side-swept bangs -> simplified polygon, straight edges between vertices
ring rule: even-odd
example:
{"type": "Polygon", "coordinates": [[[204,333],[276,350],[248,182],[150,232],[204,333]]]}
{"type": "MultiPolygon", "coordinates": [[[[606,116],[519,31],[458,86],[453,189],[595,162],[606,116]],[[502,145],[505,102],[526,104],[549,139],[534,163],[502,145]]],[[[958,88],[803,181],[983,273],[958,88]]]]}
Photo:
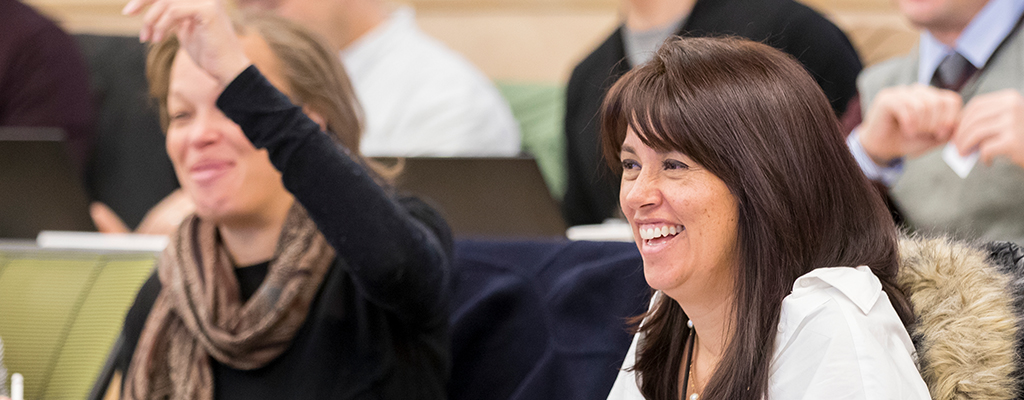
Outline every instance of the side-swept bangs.
{"type": "Polygon", "coordinates": [[[644,144],[658,150],[682,152],[724,181],[742,203],[738,189],[744,176],[736,170],[742,168],[781,173],[794,172],[799,166],[764,159],[766,155],[792,153],[792,148],[779,152],[778,146],[788,147],[794,130],[803,131],[795,134],[829,134],[837,130],[808,125],[806,120],[778,115],[790,112],[805,113],[812,108],[817,115],[824,96],[815,85],[782,85],[778,83],[796,80],[814,82],[803,70],[798,71],[804,76],[781,76],[776,64],[779,60],[765,58],[760,44],[732,38],[723,38],[735,46],[735,51],[724,55],[716,46],[663,46],[651,61],[627,73],[609,91],[602,108],[602,144],[605,157],[613,171],[621,172],[620,148],[628,130],[632,129],[644,144]],[[804,87],[814,90],[798,90],[804,87]]]}

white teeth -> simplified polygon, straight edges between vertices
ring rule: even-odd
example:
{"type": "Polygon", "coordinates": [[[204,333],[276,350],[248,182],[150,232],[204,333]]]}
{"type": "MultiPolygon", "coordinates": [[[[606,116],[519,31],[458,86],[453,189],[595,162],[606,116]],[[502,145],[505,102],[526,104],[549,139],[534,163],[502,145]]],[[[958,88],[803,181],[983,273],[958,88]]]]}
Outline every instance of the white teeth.
{"type": "Polygon", "coordinates": [[[639,228],[639,232],[642,239],[647,240],[663,237],[673,236],[683,231],[684,229],[682,225],[677,225],[673,226],[665,226],[647,229],[639,228]]]}

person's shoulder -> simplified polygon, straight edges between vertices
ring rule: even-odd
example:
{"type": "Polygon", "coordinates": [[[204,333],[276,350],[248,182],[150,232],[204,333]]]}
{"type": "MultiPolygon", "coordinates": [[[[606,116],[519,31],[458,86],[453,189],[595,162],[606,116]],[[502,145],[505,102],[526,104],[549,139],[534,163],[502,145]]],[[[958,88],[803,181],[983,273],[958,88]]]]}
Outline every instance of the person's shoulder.
{"type": "Polygon", "coordinates": [[[132,356],[137,345],[146,321],[162,289],[157,272],[155,270],[140,288],[133,303],[126,313],[121,334],[124,341],[115,359],[116,368],[122,371],[126,371],[131,361],[132,356]]]}
{"type": "Polygon", "coordinates": [[[817,268],[799,277],[794,283],[792,293],[789,297],[798,298],[820,294],[824,294],[830,297],[844,297],[854,303],[860,308],[869,309],[882,291],[881,282],[867,266],[859,266],[854,268],[848,267],[817,268]]]}
{"type": "Polygon", "coordinates": [[[778,398],[879,398],[928,399],[928,392],[913,361],[915,349],[906,330],[882,289],[881,283],[867,266],[854,268],[844,267],[815,269],[796,280],[791,294],[784,299],[777,336],[772,379],[773,394],[778,398]]]}
{"type": "Polygon", "coordinates": [[[810,22],[831,26],[835,26],[831,21],[826,18],[819,12],[813,8],[805,4],[792,0],[767,0],[768,3],[773,3],[773,7],[782,15],[786,16],[796,21],[810,22]]]}
{"type": "MultiPolygon", "coordinates": [[[[5,37],[0,43],[0,48],[7,47],[23,51],[41,52],[51,49],[74,49],[75,43],[69,34],[62,29],[54,22],[28,5],[16,0],[14,1],[0,1],[0,36],[5,37]]],[[[50,52],[54,54],[61,54],[58,52],[50,52]]]]}
{"type": "Polygon", "coordinates": [[[571,115],[582,112],[588,121],[596,111],[586,107],[599,105],[604,92],[612,85],[619,75],[629,70],[630,67],[626,58],[622,35],[622,26],[620,26],[596,48],[573,67],[566,87],[567,109],[570,115],[567,119],[572,119],[571,115]],[[576,110],[582,106],[583,110],[576,110]]]}
{"type": "Polygon", "coordinates": [[[900,71],[904,69],[911,63],[915,62],[916,50],[910,53],[896,56],[877,63],[864,69],[861,79],[872,80],[892,79],[900,71]]]}
{"type": "Polygon", "coordinates": [[[126,324],[137,324],[144,323],[157,299],[162,289],[162,285],[160,281],[156,270],[155,269],[140,288],[132,305],[126,315],[126,324]]]}
{"type": "MultiPolygon", "coordinates": [[[[815,269],[797,279],[794,283],[792,292],[784,298],[780,320],[780,331],[786,331],[795,326],[806,326],[808,321],[826,319],[829,313],[823,311],[842,314],[858,313],[866,315],[871,312],[878,300],[884,296],[881,283],[868,267],[862,266],[857,268],[841,267],[815,269]]],[[[827,327],[832,324],[822,324],[827,327]]]]}
{"type": "Polygon", "coordinates": [[[625,55],[622,34],[622,29],[621,25],[598,46],[581,60],[578,64],[574,66],[571,77],[576,78],[592,76],[596,73],[602,74],[605,76],[609,75],[613,66],[619,62],[624,62],[625,55]]]}
{"type": "Polygon", "coordinates": [[[848,48],[852,51],[853,47],[842,30],[822,14],[813,8],[797,1],[789,0],[764,0],[761,6],[766,8],[757,15],[749,15],[750,18],[771,20],[768,26],[773,36],[781,36],[786,42],[811,43],[841,45],[848,48]]]}
{"type": "MultiPolygon", "coordinates": [[[[388,73],[377,75],[374,86],[392,88],[392,95],[400,94],[407,100],[405,104],[414,108],[405,112],[412,113],[417,109],[421,115],[427,115],[429,120],[436,121],[439,115],[452,115],[452,109],[461,110],[460,118],[477,118],[490,124],[496,113],[501,113],[500,120],[510,126],[514,126],[511,111],[494,82],[476,65],[463,55],[422,31],[408,15],[396,15],[391,22],[400,25],[389,28],[388,51],[380,53],[377,67],[388,73]]],[[[400,13],[409,14],[412,10],[399,10],[400,13]]]]}
{"type": "Polygon", "coordinates": [[[814,52],[826,51],[833,53],[842,50],[856,56],[855,51],[843,32],[829,20],[812,8],[792,0],[702,0],[697,3],[686,24],[685,30],[689,35],[700,36],[735,35],[756,41],[760,41],[790,53],[799,59],[803,59],[810,46],[814,52]]]}
{"type": "Polygon", "coordinates": [[[450,227],[438,209],[422,199],[418,197],[404,194],[398,194],[396,200],[409,214],[413,218],[428,228],[430,232],[434,234],[439,244],[449,260],[453,258],[454,240],[450,227]]]}
{"type": "Polygon", "coordinates": [[[834,25],[812,8],[793,0],[722,0],[712,1],[704,0],[698,2],[691,16],[693,20],[688,25],[703,26],[704,23],[713,23],[728,28],[732,26],[746,30],[752,27],[762,27],[773,31],[781,27],[794,28],[786,26],[787,22],[807,23],[812,22],[828,25],[834,25]]]}
{"type": "Polygon", "coordinates": [[[402,79],[428,84],[436,81],[422,78],[438,77],[457,78],[447,84],[467,84],[467,83],[492,85],[480,69],[463,55],[423,31],[411,16],[412,10],[399,9],[388,23],[397,25],[389,28],[388,33],[389,50],[381,56],[395,67],[404,65],[404,78],[396,75],[394,79],[402,79]]]}
{"type": "Polygon", "coordinates": [[[863,109],[867,110],[874,96],[882,89],[887,87],[910,84],[916,82],[917,49],[915,46],[909,53],[887,59],[864,69],[858,77],[857,84],[863,105],[863,109]]]}
{"type": "Polygon", "coordinates": [[[0,31],[6,36],[5,39],[9,40],[32,35],[41,30],[55,28],[57,28],[56,24],[44,16],[29,5],[17,0],[4,0],[0,2],[0,31]]]}

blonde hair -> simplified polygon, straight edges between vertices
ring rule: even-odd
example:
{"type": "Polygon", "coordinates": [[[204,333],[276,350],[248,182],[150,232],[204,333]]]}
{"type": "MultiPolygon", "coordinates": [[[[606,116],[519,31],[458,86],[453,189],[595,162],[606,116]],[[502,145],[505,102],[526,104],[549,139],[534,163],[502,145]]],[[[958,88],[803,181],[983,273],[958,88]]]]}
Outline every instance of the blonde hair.
{"type": "MultiPolygon", "coordinates": [[[[390,183],[398,173],[400,166],[388,167],[362,156],[359,147],[362,131],[363,114],[350,81],[337,56],[316,34],[297,24],[268,12],[245,12],[233,17],[236,32],[240,35],[255,34],[264,40],[280,63],[287,88],[287,94],[293,102],[318,114],[324,118],[327,130],[335,141],[347,147],[351,156],[368,167],[377,176],[380,183],[390,183]]],[[[161,126],[166,131],[169,123],[167,107],[171,68],[180,45],[176,37],[172,35],[166,39],[151,46],[147,59],[147,76],[150,88],[150,94],[159,104],[161,126]]]]}

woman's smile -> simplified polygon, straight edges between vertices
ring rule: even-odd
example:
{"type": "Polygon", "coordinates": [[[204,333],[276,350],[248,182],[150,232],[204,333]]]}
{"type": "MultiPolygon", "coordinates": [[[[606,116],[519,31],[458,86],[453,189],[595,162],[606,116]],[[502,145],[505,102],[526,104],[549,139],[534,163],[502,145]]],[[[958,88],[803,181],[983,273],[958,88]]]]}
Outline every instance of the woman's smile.
{"type": "Polygon", "coordinates": [[[213,184],[221,177],[231,171],[235,165],[232,161],[211,159],[209,160],[202,160],[194,164],[190,169],[190,178],[197,186],[208,186],[213,184]]]}
{"type": "Polygon", "coordinates": [[[667,245],[679,235],[683,233],[686,228],[680,224],[654,223],[636,223],[638,234],[642,242],[641,252],[646,252],[655,251],[667,245]]]}

